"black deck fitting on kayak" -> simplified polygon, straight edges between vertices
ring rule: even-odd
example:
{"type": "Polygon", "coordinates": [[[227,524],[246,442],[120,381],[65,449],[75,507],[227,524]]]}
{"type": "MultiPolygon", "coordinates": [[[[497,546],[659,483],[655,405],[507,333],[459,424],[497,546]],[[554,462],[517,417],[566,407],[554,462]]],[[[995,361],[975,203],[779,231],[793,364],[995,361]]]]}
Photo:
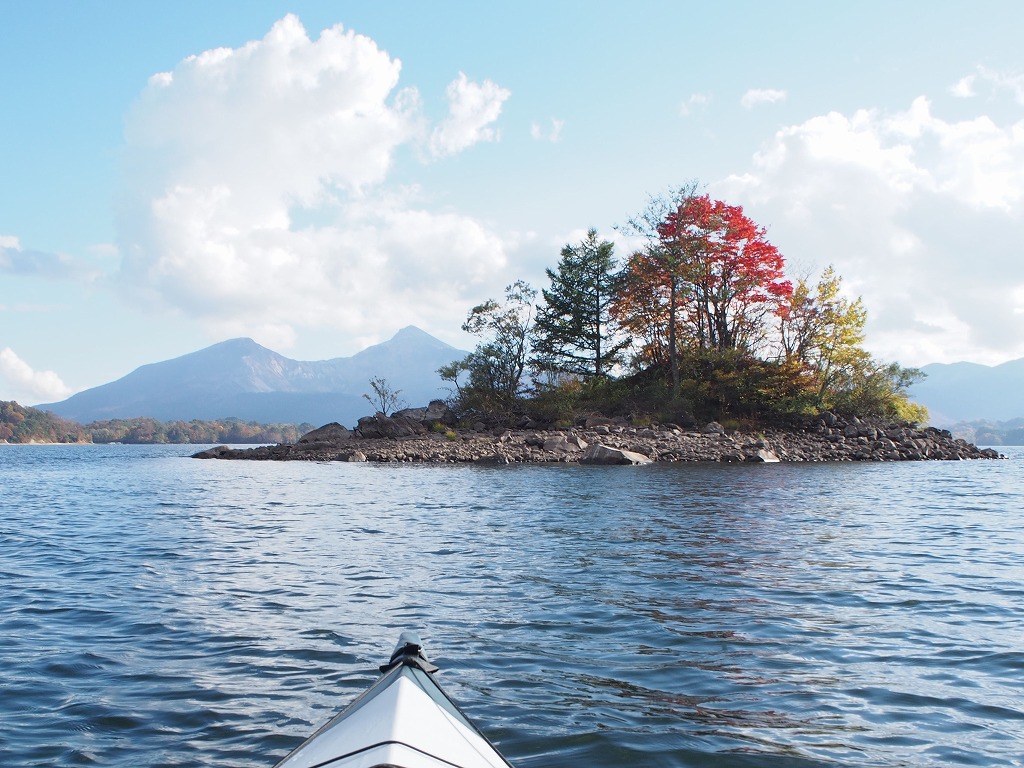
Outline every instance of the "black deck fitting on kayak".
{"type": "Polygon", "coordinates": [[[422,653],[422,643],[417,632],[406,631],[401,634],[396,648],[387,664],[379,667],[382,674],[397,666],[412,666],[430,674],[436,672],[440,669],[431,663],[422,653]]]}

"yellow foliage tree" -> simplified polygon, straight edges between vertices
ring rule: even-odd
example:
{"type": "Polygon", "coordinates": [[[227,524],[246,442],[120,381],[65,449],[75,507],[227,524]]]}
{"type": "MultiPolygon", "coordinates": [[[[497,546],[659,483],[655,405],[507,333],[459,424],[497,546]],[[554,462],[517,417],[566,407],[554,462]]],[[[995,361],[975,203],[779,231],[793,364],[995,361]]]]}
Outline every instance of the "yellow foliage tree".
{"type": "Polygon", "coordinates": [[[906,389],[923,375],[915,369],[905,369],[896,364],[879,363],[863,347],[867,314],[861,297],[852,300],[842,297],[842,279],[830,265],[812,288],[808,278],[798,280],[789,303],[780,314],[780,342],[785,362],[803,365],[817,383],[817,407],[866,415],[885,416],[910,421],[927,420],[927,410],[907,400],[906,389]]]}

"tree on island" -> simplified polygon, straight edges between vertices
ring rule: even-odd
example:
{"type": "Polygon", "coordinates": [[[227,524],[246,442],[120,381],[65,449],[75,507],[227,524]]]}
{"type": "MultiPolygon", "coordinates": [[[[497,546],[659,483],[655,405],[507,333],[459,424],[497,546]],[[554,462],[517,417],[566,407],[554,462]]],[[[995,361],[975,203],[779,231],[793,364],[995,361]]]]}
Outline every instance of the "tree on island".
{"type": "Polygon", "coordinates": [[[690,248],[697,244],[684,242],[681,237],[667,243],[662,241],[661,226],[673,209],[677,209],[696,194],[697,182],[693,181],[684,186],[671,190],[667,196],[652,196],[643,212],[629,219],[625,231],[646,239],[646,246],[630,257],[619,279],[620,292],[612,308],[612,315],[624,329],[645,340],[644,356],[650,362],[666,360],[672,375],[672,398],[678,398],[680,386],[679,368],[678,319],[681,312],[681,301],[685,292],[684,275],[690,248]]]}
{"type": "Polygon", "coordinates": [[[908,401],[907,390],[924,375],[920,370],[878,362],[863,347],[867,312],[860,297],[851,300],[842,296],[842,279],[830,264],[823,272],[812,290],[807,277],[799,280],[788,303],[780,314],[779,330],[782,355],[786,362],[801,365],[813,381],[816,408],[869,415],[882,415],[909,421],[924,421],[928,417],[925,409],[908,401]]]}
{"type": "Polygon", "coordinates": [[[483,399],[485,404],[493,406],[509,406],[520,395],[532,342],[535,290],[521,279],[506,287],[504,301],[500,302],[490,299],[470,310],[462,329],[480,338],[480,342],[468,356],[438,369],[441,379],[452,382],[461,399],[477,396],[483,399]],[[459,380],[464,376],[465,383],[459,380]]]}
{"type": "Polygon", "coordinates": [[[784,275],[784,257],[768,239],[766,231],[738,207],[699,193],[694,182],[652,199],[642,213],[630,220],[626,231],[645,240],[616,273],[611,243],[599,240],[594,229],[577,246],[566,245],[556,268],[545,270],[550,282],[533,322],[535,291],[521,280],[506,288],[505,302],[488,301],[471,309],[463,329],[482,339],[472,354],[438,371],[456,387],[455,409],[495,417],[533,414],[541,422],[570,423],[582,413],[644,414],[682,423],[702,419],[786,420],[830,410],[845,416],[878,416],[921,422],[927,413],[907,399],[907,390],[921,372],[876,360],[863,347],[866,312],[862,300],[843,297],[840,279],[830,267],[813,286],[807,277],[794,284],[784,275]],[[556,386],[538,387],[527,395],[523,382],[529,361],[540,371],[558,375],[556,386]],[[610,378],[609,369],[629,349],[632,353],[625,374],[610,378]],[[601,387],[583,387],[584,379],[603,382],[601,387]]]}
{"type": "Polygon", "coordinates": [[[800,278],[788,303],[780,314],[779,328],[781,351],[785,360],[803,365],[812,373],[817,381],[817,403],[824,404],[828,394],[838,388],[842,379],[866,364],[870,356],[862,347],[867,314],[861,298],[852,301],[841,296],[841,279],[830,264],[824,271],[812,291],[808,278],[800,278]]]}
{"type": "Polygon", "coordinates": [[[389,382],[383,377],[371,377],[369,382],[374,394],[363,394],[363,398],[369,402],[376,412],[387,414],[398,410],[406,404],[400,398],[401,390],[393,389],[389,382]]]}
{"type": "Polygon", "coordinates": [[[538,306],[534,330],[534,361],[539,370],[588,377],[604,378],[614,366],[622,363],[622,351],[629,346],[629,339],[614,339],[614,322],[611,316],[611,305],[614,294],[615,246],[608,240],[599,241],[596,229],[590,229],[584,239],[576,245],[564,245],[556,271],[546,269],[551,288],[542,290],[543,303],[538,306]]]}
{"type": "Polygon", "coordinates": [[[671,191],[668,197],[653,197],[646,210],[629,221],[629,229],[647,240],[645,247],[631,256],[622,274],[620,293],[611,310],[621,325],[645,341],[642,357],[668,360],[672,375],[673,398],[680,393],[680,354],[683,349],[721,353],[734,351],[753,352],[767,341],[770,325],[792,293],[792,284],[783,276],[784,260],[778,249],[767,240],[766,230],[744,214],[743,209],[696,193],[695,182],[671,191]],[[651,344],[667,344],[667,351],[650,349],[651,344]]]}

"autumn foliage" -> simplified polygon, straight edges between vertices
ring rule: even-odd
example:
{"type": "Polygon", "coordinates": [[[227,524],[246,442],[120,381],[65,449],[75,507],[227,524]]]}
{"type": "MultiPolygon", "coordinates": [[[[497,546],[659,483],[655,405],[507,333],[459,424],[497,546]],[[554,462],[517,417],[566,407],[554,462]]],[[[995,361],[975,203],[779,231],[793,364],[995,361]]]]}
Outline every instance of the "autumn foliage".
{"type": "Polygon", "coordinates": [[[742,207],[729,205],[705,195],[684,195],[656,222],[641,233],[648,237],[648,246],[631,257],[622,278],[622,289],[613,311],[619,322],[644,341],[642,355],[653,362],[671,357],[673,343],[678,349],[726,351],[738,349],[752,351],[765,345],[772,323],[793,293],[792,283],[784,277],[784,259],[776,247],[767,240],[766,230],[744,214],[742,207]]]}
{"type": "MultiPolygon", "coordinates": [[[[567,419],[580,410],[659,412],[672,421],[699,418],[742,418],[760,420],[831,410],[866,416],[882,415],[921,421],[926,414],[907,400],[906,391],[919,372],[877,362],[862,346],[866,316],[862,301],[843,298],[840,279],[830,266],[813,286],[806,277],[795,284],[786,276],[784,256],[742,208],[697,192],[695,183],[651,200],[643,212],[630,220],[625,233],[640,237],[643,243],[616,272],[611,242],[599,243],[594,230],[580,246],[565,246],[557,271],[546,270],[552,287],[541,292],[544,302],[537,306],[538,327],[512,322],[521,342],[515,349],[515,369],[524,372],[533,364],[535,375],[532,397],[519,398],[521,403],[567,419]],[[629,352],[627,365],[612,373],[601,364],[605,349],[629,352]],[[601,258],[582,258],[581,254],[600,252],[601,258]]],[[[444,376],[459,386],[458,372],[469,373],[469,389],[458,388],[462,401],[481,387],[483,364],[496,342],[485,338],[476,352],[444,376]]]]}
{"type": "Polygon", "coordinates": [[[98,443],[152,444],[257,443],[294,443],[303,434],[313,429],[313,424],[262,424],[231,418],[216,421],[164,422],[146,417],[100,421],[84,425],[61,418],[49,412],[23,406],[13,401],[0,401],[0,441],[12,443],[98,443]]]}

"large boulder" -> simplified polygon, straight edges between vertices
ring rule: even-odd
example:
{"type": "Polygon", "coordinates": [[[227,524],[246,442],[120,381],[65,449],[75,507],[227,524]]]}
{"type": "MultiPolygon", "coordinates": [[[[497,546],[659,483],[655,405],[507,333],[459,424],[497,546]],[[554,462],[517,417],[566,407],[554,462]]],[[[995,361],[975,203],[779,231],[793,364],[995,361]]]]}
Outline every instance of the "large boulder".
{"type": "Polygon", "coordinates": [[[361,463],[367,461],[367,456],[362,452],[357,450],[340,453],[333,459],[340,462],[361,463]]]}
{"type": "Polygon", "coordinates": [[[408,415],[396,414],[391,418],[379,412],[373,416],[364,417],[359,420],[356,430],[358,436],[365,439],[382,438],[400,438],[426,434],[427,428],[424,423],[408,415]]]}
{"type": "Polygon", "coordinates": [[[498,466],[511,464],[508,457],[499,453],[493,453],[476,458],[472,463],[479,465],[489,465],[498,466]]]}
{"type": "Polygon", "coordinates": [[[192,458],[201,459],[212,459],[225,458],[234,452],[233,449],[225,445],[220,445],[194,454],[193,453],[192,458]]]}
{"type": "Polygon", "coordinates": [[[613,448],[598,443],[588,446],[579,461],[583,464],[604,465],[636,465],[652,463],[652,459],[645,455],[624,449],[613,448]]]}
{"type": "Polygon", "coordinates": [[[328,445],[349,440],[352,438],[352,432],[335,421],[303,435],[297,442],[297,446],[304,447],[308,447],[328,445]]]}
{"type": "Polygon", "coordinates": [[[754,452],[747,455],[746,461],[752,463],[779,463],[780,461],[779,457],[773,452],[765,448],[760,448],[754,452]]]}
{"type": "Polygon", "coordinates": [[[544,441],[542,447],[545,452],[564,452],[566,453],[584,450],[588,447],[588,443],[581,438],[574,435],[552,437],[544,441]]]}
{"type": "Polygon", "coordinates": [[[401,416],[410,418],[416,421],[429,423],[444,422],[450,415],[450,411],[444,400],[433,400],[426,407],[412,408],[407,408],[392,414],[392,418],[396,418],[401,416]]]}

